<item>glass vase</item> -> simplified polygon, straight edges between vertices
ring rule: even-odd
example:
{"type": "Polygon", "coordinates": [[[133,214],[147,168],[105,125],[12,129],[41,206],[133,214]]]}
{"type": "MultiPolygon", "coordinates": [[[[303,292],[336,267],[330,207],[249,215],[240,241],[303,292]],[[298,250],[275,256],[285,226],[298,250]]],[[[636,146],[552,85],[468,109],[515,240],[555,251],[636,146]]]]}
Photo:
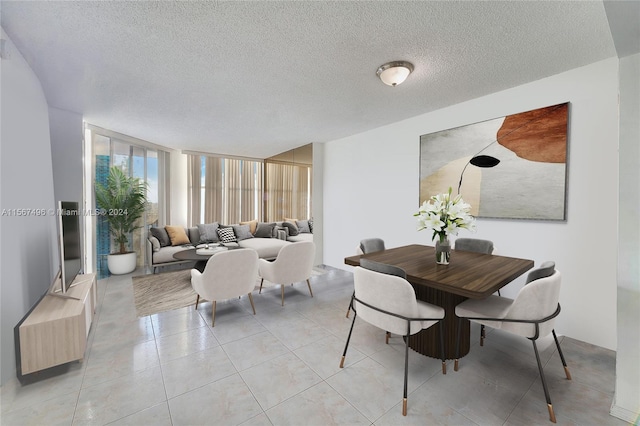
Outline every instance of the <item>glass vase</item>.
{"type": "Polygon", "coordinates": [[[451,248],[450,241],[446,236],[436,240],[435,248],[436,262],[437,264],[448,265],[450,260],[451,248]]]}

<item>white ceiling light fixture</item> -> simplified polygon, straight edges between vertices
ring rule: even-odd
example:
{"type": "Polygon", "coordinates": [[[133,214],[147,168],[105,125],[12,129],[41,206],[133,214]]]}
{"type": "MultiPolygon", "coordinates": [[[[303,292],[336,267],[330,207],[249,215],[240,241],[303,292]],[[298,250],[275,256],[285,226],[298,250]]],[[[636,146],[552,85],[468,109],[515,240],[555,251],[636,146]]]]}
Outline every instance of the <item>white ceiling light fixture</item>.
{"type": "Polygon", "coordinates": [[[376,73],[383,83],[393,87],[398,85],[405,81],[408,76],[413,70],[413,65],[406,61],[392,61],[382,65],[377,69],[376,73]]]}

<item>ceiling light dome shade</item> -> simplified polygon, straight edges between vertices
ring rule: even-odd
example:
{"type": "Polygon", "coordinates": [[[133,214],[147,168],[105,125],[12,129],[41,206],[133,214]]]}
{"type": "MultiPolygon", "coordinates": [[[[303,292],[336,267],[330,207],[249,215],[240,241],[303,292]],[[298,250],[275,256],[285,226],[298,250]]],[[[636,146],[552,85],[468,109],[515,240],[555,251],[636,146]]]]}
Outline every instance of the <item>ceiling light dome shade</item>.
{"type": "Polygon", "coordinates": [[[393,61],[383,65],[378,68],[376,73],[383,83],[393,87],[405,81],[408,76],[413,70],[413,66],[411,63],[404,61],[393,61]]]}

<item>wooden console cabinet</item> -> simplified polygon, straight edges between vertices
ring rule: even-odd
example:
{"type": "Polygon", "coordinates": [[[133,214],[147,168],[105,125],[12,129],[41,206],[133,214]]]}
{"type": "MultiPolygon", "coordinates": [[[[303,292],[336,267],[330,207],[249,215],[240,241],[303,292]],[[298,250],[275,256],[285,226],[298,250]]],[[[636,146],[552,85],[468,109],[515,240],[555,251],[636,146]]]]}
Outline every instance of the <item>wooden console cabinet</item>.
{"type": "Polygon", "coordinates": [[[45,295],[19,326],[18,331],[19,349],[18,374],[23,375],[84,358],[87,338],[94,316],[97,298],[96,274],[78,275],[65,295],[73,298],[64,298],[49,294],[45,295]]]}

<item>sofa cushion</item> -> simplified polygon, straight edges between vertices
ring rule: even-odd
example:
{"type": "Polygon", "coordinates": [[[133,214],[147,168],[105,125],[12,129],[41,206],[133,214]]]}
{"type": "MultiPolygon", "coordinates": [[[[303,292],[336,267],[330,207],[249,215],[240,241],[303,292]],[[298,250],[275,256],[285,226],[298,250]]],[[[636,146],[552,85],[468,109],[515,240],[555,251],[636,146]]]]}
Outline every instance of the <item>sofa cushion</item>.
{"type": "Polygon", "coordinates": [[[310,227],[309,225],[309,221],[305,220],[300,220],[302,221],[296,221],[296,224],[299,230],[299,233],[311,233],[310,227]]]}
{"type": "Polygon", "coordinates": [[[293,222],[292,222],[287,221],[283,222],[282,226],[287,228],[288,230],[288,234],[289,236],[293,236],[298,235],[299,231],[297,225],[293,222]]]}
{"type": "Polygon", "coordinates": [[[252,220],[250,221],[242,221],[241,220],[240,225],[249,225],[251,234],[255,234],[258,222],[257,220],[252,220]]]}
{"type": "Polygon", "coordinates": [[[236,238],[237,238],[237,241],[241,241],[247,239],[254,238],[254,236],[251,232],[250,227],[251,226],[247,224],[245,225],[232,225],[232,228],[236,238]]]}
{"type": "Polygon", "coordinates": [[[161,248],[159,240],[155,237],[150,235],[149,240],[152,244],[152,248],[153,252],[158,252],[160,249],[161,248]]]}
{"type": "Polygon", "coordinates": [[[234,242],[238,242],[236,236],[232,227],[221,227],[217,230],[219,238],[222,243],[234,242]]]}
{"type": "Polygon", "coordinates": [[[191,242],[187,236],[185,228],[181,226],[174,226],[167,225],[165,228],[169,236],[171,242],[171,246],[177,246],[181,245],[190,244],[191,242]]]}
{"type": "Polygon", "coordinates": [[[277,256],[281,248],[291,243],[275,238],[254,238],[243,240],[238,243],[240,247],[253,249],[257,251],[260,258],[265,259],[275,259],[277,256]]]}
{"type": "Polygon", "coordinates": [[[173,257],[174,254],[188,249],[195,248],[191,245],[186,245],[184,246],[173,246],[163,247],[160,251],[152,253],[153,264],[158,264],[179,261],[173,257]]]}
{"type": "Polygon", "coordinates": [[[170,242],[169,236],[165,228],[154,227],[150,227],[150,232],[153,237],[157,238],[159,242],[161,247],[170,246],[171,244],[171,240],[170,242]]]}
{"type": "Polygon", "coordinates": [[[275,222],[267,223],[261,222],[257,224],[256,230],[254,234],[255,237],[262,238],[272,238],[273,236],[273,231],[275,226],[275,222]]]}
{"type": "Polygon", "coordinates": [[[313,241],[313,234],[309,233],[299,233],[298,235],[294,236],[290,236],[286,238],[287,241],[294,242],[313,241]]]}
{"type": "Polygon", "coordinates": [[[219,242],[219,237],[217,231],[219,227],[218,222],[215,222],[207,224],[198,224],[197,226],[200,234],[200,238],[198,242],[193,243],[202,243],[219,242]]]}

